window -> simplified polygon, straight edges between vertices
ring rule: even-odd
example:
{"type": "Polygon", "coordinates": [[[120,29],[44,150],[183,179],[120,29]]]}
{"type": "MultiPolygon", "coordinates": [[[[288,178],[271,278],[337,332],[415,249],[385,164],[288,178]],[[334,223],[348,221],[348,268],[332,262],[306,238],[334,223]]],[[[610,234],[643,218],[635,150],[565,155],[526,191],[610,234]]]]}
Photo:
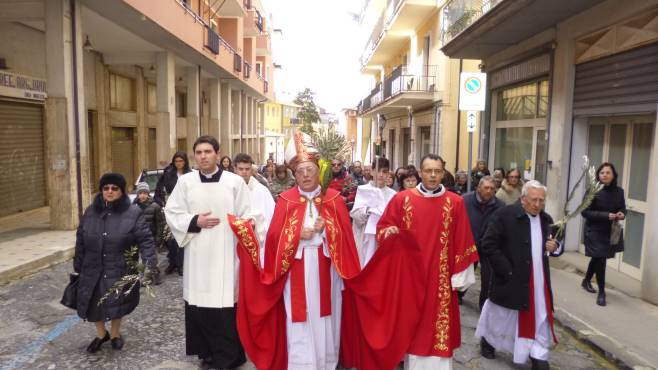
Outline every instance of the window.
{"type": "Polygon", "coordinates": [[[549,84],[547,80],[535,82],[502,90],[498,94],[498,101],[497,118],[499,121],[528,119],[543,118],[547,116],[548,108],[548,98],[549,84]]]}
{"type": "Polygon", "coordinates": [[[186,108],[187,98],[186,93],[176,92],[176,117],[185,117],[187,116],[186,112],[186,108]]]}
{"type": "Polygon", "coordinates": [[[157,107],[156,100],[157,102],[156,90],[156,86],[152,84],[147,84],[147,112],[150,113],[156,113],[157,111],[157,107]]]}
{"type": "Polygon", "coordinates": [[[110,108],[114,110],[127,111],[136,111],[135,88],[135,83],[134,79],[110,73],[110,108]]]}

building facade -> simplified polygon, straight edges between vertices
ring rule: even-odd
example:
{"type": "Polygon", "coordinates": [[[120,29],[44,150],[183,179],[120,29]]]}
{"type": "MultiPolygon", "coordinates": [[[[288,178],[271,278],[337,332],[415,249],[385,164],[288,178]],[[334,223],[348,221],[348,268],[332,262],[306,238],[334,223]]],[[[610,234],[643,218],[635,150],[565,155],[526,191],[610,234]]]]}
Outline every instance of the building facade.
{"type": "Polygon", "coordinates": [[[78,0],[0,0],[0,140],[0,160],[13,175],[0,181],[0,216],[50,205],[52,228],[67,229],[76,227],[81,210],[89,203],[101,174],[110,171],[122,173],[129,183],[129,190],[142,169],[161,168],[169,163],[174,152],[180,150],[191,153],[194,140],[201,134],[215,135],[221,142],[221,152],[231,156],[240,151],[261,155],[265,150],[263,103],[273,98],[270,27],[262,16],[264,10],[258,1],[228,0],[221,3],[204,0],[165,0],[161,1],[127,0],[92,1],[78,0]]]}
{"type": "MultiPolygon", "coordinates": [[[[365,49],[361,58],[361,73],[372,76],[373,88],[358,104],[360,138],[373,138],[368,142],[358,141],[357,148],[363,159],[370,158],[371,153],[385,155],[391,162],[393,168],[410,164],[419,165],[420,158],[429,153],[437,153],[443,157],[449,170],[464,169],[473,164],[468,162],[468,137],[466,125],[466,113],[458,111],[459,72],[479,72],[477,60],[451,60],[440,51],[443,22],[444,3],[436,0],[369,0],[361,13],[361,23],[366,36],[365,49]]],[[[474,152],[477,152],[478,139],[476,134],[474,152]]]]}
{"type": "MultiPolygon", "coordinates": [[[[488,77],[488,105],[481,133],[481,152],[488,160],[490,166],[523,167],[527,176],[545,182],[549,188],[547,209],[554,217],[561,216],[569,191],[580,176],[583,156],[587,154],[593,166],[608,161],[615,165],[619,174],[618,184],[625,189],[628,211],[625,223],[625,251],[608,261],[608,266],[639,282],[641,297],[658,305],[658,271],[652,268],[658,261],[658,198],[655,193],[658,170],[656,115],[658,98],[658,1],[629,0],[622,2],[613,0],[553,1],[474,1],[452,0],[447,5],[446,32],[442,51],[452,58],[480,58],[488,77]]],[[[566,250],[583,252],[582,237],[583,219],[579,216],[568,224],[566,250]]],[[[573,199],[582,199],[581,190],[573,199]]]]}

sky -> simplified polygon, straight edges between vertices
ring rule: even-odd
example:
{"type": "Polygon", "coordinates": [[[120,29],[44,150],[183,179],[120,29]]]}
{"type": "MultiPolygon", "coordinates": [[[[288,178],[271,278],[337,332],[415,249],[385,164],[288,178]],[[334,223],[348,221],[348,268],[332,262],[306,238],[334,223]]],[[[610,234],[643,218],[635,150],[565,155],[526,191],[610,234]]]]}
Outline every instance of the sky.
{"type": "Polygon", "coordinates": [[[370,83],[368,78],[360,74],[359,58],[365,45],[358,23],[352,16],[359,13],[364,0],[261,0],[266,12],[271,15],[272,28],[283,30],[281,34],[276,33],[272,34],[273,61],[283,67],[275,72],[275,91],[278,101],[292,101],[298,92],[308,86],[315,94],[315,103],[332,113],[339,113],[342,108],[354,108],[362,98],[369,93],[370,83]]]}

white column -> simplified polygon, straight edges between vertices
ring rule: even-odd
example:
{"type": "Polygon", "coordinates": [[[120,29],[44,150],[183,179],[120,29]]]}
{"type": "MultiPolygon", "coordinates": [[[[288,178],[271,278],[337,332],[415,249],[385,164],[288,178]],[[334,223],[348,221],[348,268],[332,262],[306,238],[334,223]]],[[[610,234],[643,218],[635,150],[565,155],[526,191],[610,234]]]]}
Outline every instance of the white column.
{"type": "Polygon", "coordinates": [[[223,155],[229,155],[232,151],[231,131],[232,117],[232,91],[228,83],[220,83],[220,110],[221,114],[219,118],[220,120],[220,141],[221,147],[220,149],[223,155]]]}
{"type": "Polygon", "coordinates": [[[187,99],[186,106],[187,118],[186,132],[188,153],[192,153],[193,144],[200,134],[200,110],[199,106],[200,100],[200,76],[198,67],[194,66],[195,67],[186,67],[185,72],[187,91],[187,99]]]}
{"type": "Polygon", "coordinates": [[[209,134],[213,136],[219,140],[221,140],[220,119],[220,112],[222,112],[221,105],[221,85],[219,79],[214,78],[210,80],[209,89],[209,105],[210,109],[209,120],[209,134]]]}
{"type": "Polygon", "coordinates": [[[647,194],[648,211],[645,217],[645,228],[646,234],[644,237],[645,241],[641,260],[643,265],[641,287],[641,297],[646,300],[654,304],[658,304],[658,284],[655,284],[658,278],[658,269],[654,268],[658,259],[658,228],[658,194],[655,190],[656,178],[658,175],[658,151],[655,144],[658,143],[658,128],[654,125],[654,133],[653,146],[651,151],[648,181],[647,194]]]}
{"type": "Polygon", "coordinates": [[[166,51],[157,53],[156,58],[156,105],[157,115],[156,144],[157,148],[156,152],[158,164],[161,166],[167,165],[170,161],[173,154],[176,150],[176,137],[175,96],[175,64],[173,54],[169,52],[166,51]]]}

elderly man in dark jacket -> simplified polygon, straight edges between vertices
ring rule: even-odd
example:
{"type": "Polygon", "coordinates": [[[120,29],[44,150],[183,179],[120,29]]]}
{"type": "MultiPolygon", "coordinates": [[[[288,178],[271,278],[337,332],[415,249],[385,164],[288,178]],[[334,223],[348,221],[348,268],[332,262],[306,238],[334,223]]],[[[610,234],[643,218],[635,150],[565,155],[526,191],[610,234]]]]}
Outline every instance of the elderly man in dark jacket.
{"type": "Polygon", "coordinates": [[[490,264],[493,271],[493,279],[488,298],[484,304],[475,335],[481,338],[481,350],[484,358],[495,358],[495,348],[513,353],[515,363],[524,364],[530,357],[533,370],[549,369],[548,359],[549,351],[556,340],[553,329],[553,306],[548,255],[558,256],[563,252],[559,243],[553,239],[552,218],[543,211],[546,195],[546,188],[536,180],[531,180],[524,185],[520,202],[502,208],[494,214],[490,221],[480,246],[483,255],[490,264]]]}
{"type": "Polygon", "coordinates": [[[139,251],[149,270],[153,271],[157,268],[152,234],[144,220],[141,209],[131,203],[125,192],[126,181],[122,175],[115,173],[107,173],[100,178],[100,193],[96,195],[92,205],[85,210],[76,234],[75,254],[73,262],[75,272],[79,274],[77,302],[77,313],[83,319],[95,323],[97,336],[86,349],[90,353],[97,352],[103,343],[111,340],[112,347],[117,350],[123,348],[123,340],[120,334],[121,318],[134,310],[140,301],[139,284],[128,293],[112,294],[100,305],[99,302],[116,282],[124,276],[135,272],[128,271],[127,259],[138,257],[126,255],[135,244],[139,247],[139,251]],[[104,323],[111,320],[111,333],[107,332],[104,323]]]}
{"type": "Polygon", "coordinates": [[[491,280],[492,271],[488,262],[483,256],[481,248],[482,240],[490,219],[494,212],[503,207],[504,203],[495,197],[496,188],[494,179],[490,176],[484,176],[480,181],[475,191],[464,195],[464,200],[476,246],[480,256],[481,276],[481,288],[479,300],[479,307],[482,308],[487,297],[491,280]]]}

